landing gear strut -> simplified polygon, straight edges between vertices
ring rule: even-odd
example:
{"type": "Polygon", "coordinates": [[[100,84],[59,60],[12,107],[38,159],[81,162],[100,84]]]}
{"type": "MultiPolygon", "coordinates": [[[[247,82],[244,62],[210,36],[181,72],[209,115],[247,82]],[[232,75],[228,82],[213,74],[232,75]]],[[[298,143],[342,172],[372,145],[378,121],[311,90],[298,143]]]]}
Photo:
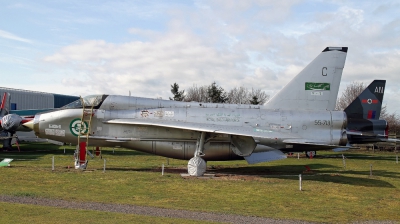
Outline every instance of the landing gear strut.
{"type": "Polygon", "coordinates": [[[195,154],[194,152],[194,157],[189,160],[188,165],[188,174],[191,176],[203,176],[206,170],[206,161],[200,157],[206,155],[203,153],[205,138],[205,132],[201,132],[201,134],[197,142],[196,149],[195,154]]]}

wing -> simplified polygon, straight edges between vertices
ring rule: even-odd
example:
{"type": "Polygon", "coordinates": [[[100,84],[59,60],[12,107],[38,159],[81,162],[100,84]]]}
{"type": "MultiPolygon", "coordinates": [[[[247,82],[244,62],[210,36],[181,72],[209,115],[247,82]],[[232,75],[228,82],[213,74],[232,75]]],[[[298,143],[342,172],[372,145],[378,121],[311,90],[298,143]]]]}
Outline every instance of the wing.
{"type": "Polygon", "coordinates": [[[205,132],[225,134],[261,138],[276,139],[274,138],[284,139],[289,138],[294,139],[299,137],[297,136],[278,132],[268,129],[256,128],[252,127],[236,126],[221,125],[213,124],[206,124],[190,122],[176,121],[167,120],[133,119],[115,119],[104,122],[106,123],[113,124],[139,125],[142,125],[164,127],[197,131],[201,132],[205,132]]]}
{"type": "MultiPolygon", "coordinates": [[[[167,120],[133,119],[114,119],[104,122],[111,124],[139,125],[144,125],[173,128],[180,129],[197,131],[201,132],[205,132],[225,134],[242,136],[246,136],[255,138],[274,139],[278,139],[283,140],[283,143],[295,145],[297,147],[301,146],[308,147],[312,146],[319,147],[319,149],[332,149],[338,147],[337,145],[332,145],[310,139],[304,139],[299,136],[293,134],[283,133],[268,129],[257,128],[248,126],[232,126],[213,124],[206,124],[190,122],[176,121],[167,120]]],[[[127,139],[107,139],[110,141],[114,140],[117,141],[123,141],[140,140],[138,139],[125,138],[127,139]]]]}

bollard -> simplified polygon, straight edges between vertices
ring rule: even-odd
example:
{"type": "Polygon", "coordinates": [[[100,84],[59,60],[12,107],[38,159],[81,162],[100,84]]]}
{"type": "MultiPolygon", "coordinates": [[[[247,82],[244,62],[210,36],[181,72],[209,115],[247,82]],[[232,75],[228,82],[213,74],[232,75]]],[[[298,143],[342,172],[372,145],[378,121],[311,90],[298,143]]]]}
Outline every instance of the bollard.
{"type": "Polygon", "coordinates": [[[104,159],[103,172],[104,173],[105,173],[106,167],[106,159],[104,159]]]}
{"type": "Polygon", "coordinates": [[[162,177],[164,174],[164,162],[162,165],[162,177]]]}
{"type": "Polygon", "coordinates": [[[346,168],[346,164],[345,157],[342,153],[343,162],[343,166],[345,170],[346,168]]]}
{"type": "Polygon", "coordinates": [[[372,176],[372,164],[370,164],[370,176],[372,176]]]}
{"type": "Polygon", "coordinates": [[[297,156],[299,160],[299,153],[297,153],[297,156]]]}
{"type": "Polygon", "coordinates": [[[302,176],[303,175],[299,174],[299,188],[301,192],[302,190],[302,176]]]}
{"type": "Polygon", "coordinates": [[[113,155],[114,153],[114,147],[113,149],[113,155]]]}
{"type": "Polygon", "coordinates": [[[55,170],[54,165],[54,155],[52,158],[52,171],[54,171],[55,170]]]}

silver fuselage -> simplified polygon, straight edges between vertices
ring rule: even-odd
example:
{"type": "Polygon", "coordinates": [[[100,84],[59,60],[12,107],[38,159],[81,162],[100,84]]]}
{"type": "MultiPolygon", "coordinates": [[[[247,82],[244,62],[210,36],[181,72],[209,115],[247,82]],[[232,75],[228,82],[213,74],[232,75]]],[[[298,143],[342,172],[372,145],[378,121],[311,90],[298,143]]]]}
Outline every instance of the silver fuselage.
{"type": "MultiPolygon", "coordinates": [[[[189,159],[193,157],[200,132],[195,130],[148,125],[114,124],[107,121],[119,119],[130,119],[152,121],[165,121],[181,123],[189,122],[205,125],[218,125],[229,126],[236,130],[247,129],[251,128],[254,132],[254,139],[258,146],[255,151],[271,148],[292,152],[296,151],[319,150],[314,145],[309,148],[292,146],[284,141],[288,139],[302,139],[306,144],[308,139],[322,144],[337,145],[343,145],[343,138],[346,128],[346,114],[341,111],[271,110],[258,105],[215,104],[209,103],[183,102],[125,96],[109,95],[92,113],[87,108],[84,112],[82,108],[61,109],[36,115],[34,119],[34,130],[38,137],[67,143],[78,144],[78,127],[83,114],[85,112],[84,120],[88,120],[92,116],[91,124],[86,124],[85,130],[89,131],[89,146],[116,147],[123,147],[177,159],[189,159]],[[262,137],[264,131],[269,136],[262,137]]],[[[232,152],[231,138],[230,134],[208,133],[209,139],[204,148],[204,160],[227,160],[243,158],[232,152]]]]}

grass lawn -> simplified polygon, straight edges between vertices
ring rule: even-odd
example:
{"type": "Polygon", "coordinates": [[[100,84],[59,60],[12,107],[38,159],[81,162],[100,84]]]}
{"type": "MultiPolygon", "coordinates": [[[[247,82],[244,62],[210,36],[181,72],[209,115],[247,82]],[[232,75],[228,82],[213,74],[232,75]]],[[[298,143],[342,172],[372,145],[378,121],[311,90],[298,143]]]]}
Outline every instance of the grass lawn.
{"type": "MultiPolygon", "coordinates": [[[[303,158],[297,159],[297,155],[284,160],[247,166],[246,161],[207,162],[208,172],[223,173],[222,177],[210,179],[194,178],[183,179],[178,172],[169,172],[173,168],[186,168],[187,161],[164,158],[131,150],[116,148],[114,154],[112,148],[103,148],[102,153],[103,158],[90,159],[87,171],[78,171],[68,167],[73,167],[73,147],[42,144],[21,145],[22,152],[0,152],[0,158],[14,158],[11,167],[2,167],[0,174],[1,181],[0,190],[2,195],[27,196],[69,200],[127,204],[212,212],[306,221],[343,223],[357,221],[376,220],[380,221],[385,220],[400,221],[400,164],[396,164],[396,154],[387,152],[347,151],[343,153],[346,158],[346,168],[344,168],[342,153],[318,152],[319,158],[309,159],[303,158]],[[302,191],[299,190],[299,174],[303,176],[302,191]],[[236,173],[251,174],[251,178],[244,176],[231,176],[236,173]],[[161,172],[162,163],[168,168],[162,177],[161,172]],[[52,159],[54,155],[56,169],[52,172],[52,159]],[[106,172],[103,172],[104,159],[106,159],[106,172]],[[307,173],[305,166],[312,169],[307,173]],[[372,176],[369,175],[372,164],[372,176]]],[[[41,206],[1,203],[0,222],[16,219],[21,222],[30,214],[43,214],[35,216],[37,222],[47,223],[54,222],[42,220],[49,216],[66,220],[69,214],[77,220],[93,220],[92,216],[100,217],[107,216],[109,222],[124,222],[134,219],[143,219],[145,224],[154,218],[153,222],[184,223],[188,221],[112,213],[78,210],[68,210],[41,206]]]]}

